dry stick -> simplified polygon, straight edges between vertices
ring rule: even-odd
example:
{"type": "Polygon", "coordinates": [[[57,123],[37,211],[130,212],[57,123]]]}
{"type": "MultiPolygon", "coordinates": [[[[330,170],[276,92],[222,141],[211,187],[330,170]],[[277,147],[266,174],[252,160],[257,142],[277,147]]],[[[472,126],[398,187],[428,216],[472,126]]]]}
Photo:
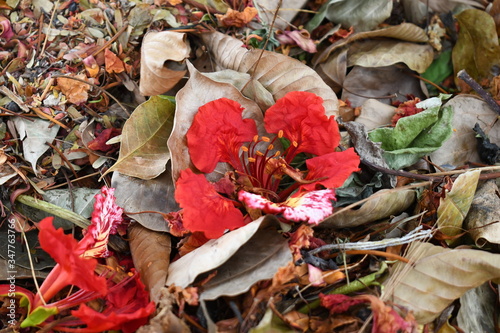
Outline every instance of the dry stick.
{"type": "Polygon", "coordinates": [[[78,176],[76,172],[71,164],[67,158],[62,152],[59,148],[52,144],[48,142],[45,143],[48,145],[58,153],[61,158],[72,172],[76,179],[78,176]]]}
{"type": "Polygon", "coordinates": [[[93,58],[94,57],[101,52],[111,45],[128,27],[127,23],[126,25],[125,23],[124,26],[108,41],[100,48],[96,51],[92,53],[93,58]]]}
{"type": "Polygon", "coordinates": [[[55,75],[52,77],[57,78],[65,78],[74,80],[90,85],[90,86],[99,90],[104,93],[109,97],[113,99],[124,111],[129,117],[130,115],[130,114],[123,104],[120,103],[118,99],[108,92],[100,87],[94,84],[78,78],[65,75],[55,75]]]}
{"type": "Polygon", "coordinates": [[[500,105],[493,99],[491,95],[482,88],[464,69],[462,70],[461,70],[457,73],[457,77],[462,80],[474,90],[477,94],[481,96],[491,109],[497,113],[498,114],[500,114],[500,105]]]}
{"type": "Polygon", "coordinates": [[[71,130],[70,128],[61,122],[50,116],[45,113],[38,108],[36,107],[31,107],[31,108],[38,116],[46,119],[60,126],[69,131],[71,130]]]}
{"type": "Polygon", "coordinates": [[[37,56],[41,57],[45,51],[49,36],[51,27],[52,26],[52,22],[54,18],[56,10],[59,5],[59,0],[57,0],[54,6],[50,19],[49,24],[47,28],[47,32],[45,38],[43,46],[39,55],[37,56]]]}
{"type": "Polygon", "coordinates": [[[29,121],[33,122],[34,120],[29,118],[28,115],[19,114],[15,112],[0,106],[0,110],[2,110],[9,114],[10,115],[14,116],[18,116],[29,121]]]}
{"type": "Polygon", "coordinates": [[[52,186],[50,186],[46,188],[43,189],[48,190],[54,189],[68,185],[68,183],[78,182],[79,181],[83,179],[95,176],[100,175],[100,172],[96,172],[91,174],[90,174],[74,179],[64,183],[52,186]]]}
{"type": "Polygon", "coordinates": [[[389,259],[403,261],[401,262],[409,263],[410,261],[406,258],[396,254],[383,251],[375,250],[347,250],[342,252],[346,253],[344,254],[355,255],[362,254],[366,254],[385,257],[389,259]]]}

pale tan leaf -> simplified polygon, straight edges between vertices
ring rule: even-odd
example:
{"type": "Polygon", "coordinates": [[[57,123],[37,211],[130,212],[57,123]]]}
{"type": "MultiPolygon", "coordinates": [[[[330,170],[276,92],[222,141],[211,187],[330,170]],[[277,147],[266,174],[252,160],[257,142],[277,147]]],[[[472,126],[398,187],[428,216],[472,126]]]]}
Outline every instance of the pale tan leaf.
{"type": "Polygon", "coordinates": [[[364,31],[371,30],[390,17],[393,6],[392,1],[380,0],[360,0],[356,1],[342,0],[330,0],[326,13],[326,17],[329,21],[342,24],[342,26],[346,28],[353,27],[358,31],[364,31]]]}
{"type": "Polygon", "coordinates": [[[355,123],[356,122],[362,123],[365,127],[367,131],[380,127],[390,125],[395,114],[395,107],[387,104],[382,103],[375,99],[367,99],[361,107],[360,115],[355,119],[355,123]]]}
{"type": "Polygon", "coordinates": [[[256,103],[244,97],[236,87],[228,83],[218,82],[207,77],[199,72],[188,62],[188,66],[190,74],[190,78],[186,84],[176,95],[176,109],[173,129],[167,143],[172,155],[172,176],[175,182],[178,177],[181,170],[188,168],[196,169],[192,163],[189,155],[186,138],[186,134],[192,123],[194,117],[200,107],[209,102],[223,97],[231,99],[239,103],[244,109],[243,114],[243,118],[251,118],[255,120],[260,134],[263,135],[263,116],[262,112],[256,103]]]}
{"type": "Polygon", "coordinates": [[[434,53],[432,47],[427,44],[419,44],[407,42],[391,40],[366,40],[355,43],[350,46],[347,54],[348,66],[352,66],[356,65],[366,67],[382,67],[392,65],[398,63],[405,63],[411,69],[422,74],[430,65],[434,59],[434,53]]]}
{"type": "Polygon", "coordinates": [[[186,69],[183,61],[189,57],[190,47],[186,39],[186,34],[173,31],[165,31],[157,32],[153,31],[146,34],[142,43],[141,52],[141,78],[139,87],[141,94],[147,96],[158,95],[166,92],[178,83],[186,73],[186,69]]]}
{"type": "Polygon", "coordinates": [[[474,240],[477,246],[482,247],[489,243],[490,244],[500,244],[500,199],[498,195],[499,189],[494,180],[490,180],[478,187],[477,191],[473,200],[468,214],[464,222],[464,226],[468,231],[470,235],[474,240]]]}
{"type": "Polygon", "coordinates": [[[143,179],[151,179],[156,177],[166,170],[166,165],[170,158],[170,153],[165,143],[173,127],[174,105],[167,99],[156,96],[152,96],[149,100],[138,106],[131,116],[126,122],[123,127],[119,159],[105,174],[113,171],[117,171],[126,175],[143,179]]]}
{"type": "Polygon", "coordinates": [[[465,294],[460,297],[460,308],[457,315],[457,321],[458,325],[463,332],[495,332],[496,322],[495,318],[497,310],[497,300],[498,298],[495,290],[491,287],[490,283],[485,283],[476,288],[468,290],[465,294]]]}
{"type": "Polygon", "coordinates": [[[338,100],[335,94],[332,90],[321,78],[316,72],[296,59],[280,54],[274,52],[258,50],[248,50],[244,48],[242,42],[234,38],[218,32],[213,32],[202,34],[202,38],[216,62],[221,68],[234,70],[245,73],[249,73],[252,77],[260,82],[267,90],[271,92],[275,100],[279,99],[289,92],[294,91],[306,91],[314,93],[323,98],[325,110],[327,115],[338,115],[338,100]]]}
{"type": "Polygon", "coordinates": [[[418,323],[423,324],[431,322],[450,304],[456,299],[462,296],[465,292],[482,284],[487,281],[500,277],[500,254],[495,254],[484,251],[468,249],[448,249],[427,243],[415,242],[410,246],[407,256],[411,264],[399,262],[395,265],[390,278],[385,285],[383,297],[412,311],[418,323]]]}
{"type": "Polygon", "coordinates": [[[483,8],[483,6],[480,1],[470,0],[419,0],[428,6],[433,11],[439,13],[446,13],[451,11],[457,6],[461,4],[469,5],[474,7],[483,8]]]}
{"type": "Polygon", "coordinates": [[[333,90],[337,93],[341,91],[347,72],[347,55],[348,49],[346,48],[340,50],[336,52],[323,63],[319,64],[316,68],[318,73],[333,90]]]}
{"type": "Polygon", "coordinates": [[[436,222],[441,232],[449,236],[454,236],[460,234],[462,231],[462,224],[467,214],[472,203],[481,171],[479,170],[473,170],[460,175],[454,182],[451,190],[447,193],[445,198],[440,198],[440,204],[437,210],[437,214],[438,218],[436,222]]]}
{"type": "Polygon", "coordinates": [[[276,217],[272,215],[268,215],[251,222],[243,227],[230,232],[217,239],[210,240],[202,246],[190,252],[171,264],[170,266],[166,285],[174,285],[184,288],[193,282],[198,275],[212,270],[220,266],[226,262],[245,244],[255,235],[260,228],[266,229],[271,226],[275,226],[278,222],[276,217]]]}
{"type": "Polygon", "coordinates": [[[419,43],[424,43],[428,41],[428,37],[424,29],[421,28],[416,25],[409,23],[402,23],[402,24],[381,29],[363,32],[355,33],[346,38],[339,41],[331,45],[315,58],[314,65],[316,65],[327,60],[332,52],[338,49],[357,41],[365,39],[381,38],[383,37],[387,38],[400,39],[398,40],[419,43]]]}
{"type": "Polygon", "coordinates": [[[165,283],[170,262],[171,243],[170,234],[163,233],[150,230],[137,223],[131,225],[128,230],[129,242],[134,265],[139,272],[142,280],[150,294],[150,299],[157,303],[160,297],[160,290],[165,283]]]}
{"type": "Polygon", "coordinates": [[[500,144],[500,124],[497,120],[497,114],[489,108],[485,102],[478,98],[468,95],[458,95],[445,104],[453,108],[452,135],[449,139],[444,142],[441,147],[430,155],[433,162],[439,165],[452,168],[462,165],[467,162],[472,162],[481,163],[477,150],[477,145],[473,128],[475,123],[478,123],[485,132],[492,143],[500,144]]]}
{"type": "Polygon", "coordinates": [[[411,189],[404,189],[400,190],[381,190],[373,195],[358,209],[347,209],[338,208],[339,211],[335,213],[321,222],[318,227],[321,228],[347,228],[354,227],[372,222],[380,219],[399,214],[410,206],[415,201],[415,191],[411,189]]]}
{"type": "Polygon", "coordinates": [[[259,12],[259,18],[266,24],[270,25],[272,21],[279,4],[282,4],[279,8],[278,16],[275,22],[274,27],[283,30],[288,27],[293,18],[298,14],[300,9],[306,4],[307,0],[284,0],[280,2],[279,0],[257,0],[252,2],[259,12]]]}

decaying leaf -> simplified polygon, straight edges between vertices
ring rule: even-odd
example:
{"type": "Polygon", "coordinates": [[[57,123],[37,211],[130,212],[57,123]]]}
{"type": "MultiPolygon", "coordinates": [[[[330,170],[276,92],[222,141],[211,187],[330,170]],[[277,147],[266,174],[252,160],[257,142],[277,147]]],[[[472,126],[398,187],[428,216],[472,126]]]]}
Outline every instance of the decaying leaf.
{"type": "Polygon", "coordinates": [[[144,37],[141,50],[141,78],[139,87],[141,94],[148,96],[163,94],[177,84],[187,72],[184,62],[189,56],[190,48],[185,34],[173,31],[162,31],[160,32],[150,32],[144,37]]]}
{"type": "Polygon", "coordinates": [[[134,177],[145,179],[151,179],[156,177],[166,170],[166,165],[170,158],[170,153],[165,143],[173,127],[174,108],[174,104],[167,99],[153,95],[149,100],[139,105],[123,126],[119,159],[105,174],[115,171],[134,177]]]}
{"type": "MultiPolygon", "coordinates": [[[[168,285],[174,285],[184,288],[193,282],[198,275],[215,269],[225,263],[234,255],[248,242],[257,235],[259,229],[265,230],[269,234],[277,231],[271,229],[276,227],[277,220],[275,216],[267,215],[249,223],[245,226],[230,232],[217,239],[210,240],[202,246],[182,257],[170,265],[168,276],[166,283],[168,285]]],[[[261,247],[260,251],[265,252],[261,247]]]]}
{"type": "Polygon", "coordinates": [[[243,27],[253,20],[257,14],[257,9],[253,7],[247,7],[241,12],[237,11],[230,8],[227,11],[224,15],[219,14],[215,14],[221,25],[225,27],[239,27],[239,28],[243,27]]]}
{"type": "MultiPolygon", "coordinates": [[[[62,92],[66,97],[68,101],[74,104],[81,104],[87,102],[88,96],[88,91],[90,90],[91,86],[75,80],[69,78],[59,77],[57,80],[57,84],[62,92]]],[[[76,78],[82,80],[86,80],[87,78],[85,74],[80,74],[73,76],[76,78]]]]}
{"type": "Polygon", "coordinates": [[[129,243],[134,265],[141,274],[141,279],[150,293],[150,298],[157,304],[160,297],[160,289],[165,285],[168,269],[170,263],[171,241],[170,234],[153,231],[146,228],[139,224],[133,224],[128,229],[129,243]]]}
{"type": "Polygon", "coordinates": [[[489,108],[485,102],[478,98],[468,95],[458,95],[445,104],[452,107],[454,111],[452,123],[453,132],[450,138],[437,150],[430,155],[433,162],[439,165],[451,168],[455,168],[469,162],[481,163],[477,150],[477,145],[473,128],[477,122],[488,136],[491,142],[498,144],[500,143],[500,124],[496,123],[497,114],[489,108]]]}
{"type": "Polygon", "coordinates": [[[480,285],[487,281],[500,277],[500,254],[495,254],[484,251],[468,249],[448,249],[427,243],[413,242],[410,247],[406,256],[412,264],[398,262],[395,266],[393,271],[383,290],[383,298],[412,310],[418,323],[423,324],[428,323],[435,319],[448,305],[461,296],[467,291],[480,285]]]}
{"type": "Polygon", "coordinates": [[[477,246],[482,247],[489,243],[490,244],[500,244],[500,203],[499,190],[494,180],[490,180],[479,186],[473,200],[468,214],[464,222],[464,226],[468,231],[470,235],[474,240],[477,246]]]}
{"type": "Polygon", "coordinates": [[[479,170],[473,170],[460,175],[454,182],[451,191],[447,192],[445,198],[440,200],[440,204],[437,210],[438,218],[436,222],[441,232],[449,236],[454,236],[462,233],[462,224],[467,214],[472,203],[481,171],[479,170]]]}
{"type": "Polygon", "coordinates": [[[52,143],[60,127],[42,119],[36,119],[32,121],[19,117],[15,117],[13,120],[20,138],[23,143],[23,156],[31,165],[34,172],[38,174],[37,161],[50,147],[45,143],[47,142],[52,143]]]}
{"type": "Polygon", "coordinates": [[[377,100],[373,99],[367,99],[361,107],[360,115],[354,121],[364,125],[367,131],[380,127],[390,125],[394,116],[395,112],[395,107],[381,102],[377,100]]]}
{"type": "Polygon", "coordinates": [[[288,10],[291,9],[298,9],[302,8],[307,1],[305,0],[281,0],[283,1],[275,0],[256,0],[252,2],[257,9],[259,16],[263,23],[270,25],[272,21],[279,4],[282,4],[279,8],[278,15],[274,25],[277,28],[283,30],[289,26],[295,16],[298,14],[299,10],[288,10]]]}
{"type": "Polygon", "coordinates": [[[388,40],[367,40],[356,42],[349,47],[347,56],[348,66],[356,65],[366,67],[382,67],[392,65],[398,63],[404,63],[412,70],[422,73],[430,66],[434,58],[434,53],[432,47],[427,44],[419,44],[401,41],[386,39],[388,40]]]}
{"type": "Polygon", "coordinates": [[[112,186],[116,189],[114,194],[118,205],[124,209],[126,213],[133,213],[128,215],[146,228],[156,231],[169,231],[168,225],[162,215],[155,213],[146,213],[134,214],[142,211],[157,212],[166,214],[180,210],[174,198],[174,186],[171,175],[169,163],[167,165],[167,170],[159,176],[153,179],[148,180],[144,180],[124,175],[114,171],[112,178],[112,186]]]}
{"type": "Polygon", "coordinates": [[[403,189],[401,190],[380,190],[373,195],[358,209],[351,209],[347,210],[339,208],[340,211],[327,218],[318,225],[318,228],[350,228],[369,223],[380,219],[399,214],[410,206],[415,201],[415,191],[410,189],[403,189]]]}
{"type": "Polygon", "coordinates": [[[175,182],[179,176],[180,171],[187,168],[196,169],[192,163],[188,150],[186,138],[186,134],[192,123],[194,116],[198,111],[199,107],[211,101],[224,97],[236,101],[245,109],[243,112],[243,118],[251,118],[255,120],[257,124],[261,124],[260,129],[258,125],[259,133],[263,133],[263,117],[262,112],[256,103],[244,97],[236,87],[228,83],[218,82],[207,77],[199,72],[188,62],[188,66],[190,74],[190,78],[186,84],[176,95],[176,108],[174,124],[172,133],[167,143],[172,156],[172,176],[175,182]]]}
{"type": "Polygon", "coordinates": [[[362,31],[371,30],[384,21],[391,15],[393,5],[391,1],[379,0],[363,0],[359,1],[339,0],[330,0],[326,9],[326,18],[330,21],[336,23],[341,23],[345,28],[354,27],[356,31],[362,31]]]}
{"type": "Polygon", "coordinates": [[[457,319],[458,327],[465,332],[494,332],[496,329],[495,319],[495,314],[497,310],[497,295],[496,293],[489,283],[485,283],[480,286],[469,290],[460,297],[460,308],[457,315],[457,319]]]}
{"type": "Polygon", "coordinates": [[[316,72],[296,59],[280,54],[274,52],[258,50],[248,50],[244,48],[242,42],[234,38],[218,32],[202,33],[202,38],[219,67],[223,69],[230,69],[245,73],[249,73],[252,77],[260,82],[267,90],[271,92],[275,100],[279,99],[289,92],[294,91],[306,91],[314,93],[323,98],[325,110],[327,115],[338,115],[338,100],[335,94],[332,90],[321,78],[316,72]]]}
{"type": "Polygon", "coordinates": [[[500,65],[500,60],[498,56],[500,49],[495,23],[492,17],[486,11],[475,9],[468,9],[455,16],[460,27],[457,41],[453,49],[452,57],[455,74],[464,69],[474,78],[478,80],[491,77],[491,67],[500,65]]]}

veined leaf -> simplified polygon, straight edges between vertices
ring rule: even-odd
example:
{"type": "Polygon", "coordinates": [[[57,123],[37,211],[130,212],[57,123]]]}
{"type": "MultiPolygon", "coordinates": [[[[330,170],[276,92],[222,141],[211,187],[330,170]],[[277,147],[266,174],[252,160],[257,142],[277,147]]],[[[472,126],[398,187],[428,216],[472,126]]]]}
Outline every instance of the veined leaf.
{"type": "Polygon", "coordinates": [[[126,175],[143,179],[153,179],[166,170],[166,165],[170,158],[170,153],[166,143],[173,126],[173,120],[175,107],[173,103],[166,99],[157,96],[153,96],[147,101],[138,106],[123,127],[119,159],[105,174],[113,171],[117,171],[126,175]]]}

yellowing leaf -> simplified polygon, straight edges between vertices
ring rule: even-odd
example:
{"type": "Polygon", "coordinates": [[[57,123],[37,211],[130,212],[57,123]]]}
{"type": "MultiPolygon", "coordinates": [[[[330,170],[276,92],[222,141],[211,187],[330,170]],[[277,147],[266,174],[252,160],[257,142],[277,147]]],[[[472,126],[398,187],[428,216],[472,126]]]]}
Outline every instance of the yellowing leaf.
{"type": "Polygon", "coordinates": [[[418,323],[423,324],[430,322],[440,315],[443,310],[456,299],[462,296],[465,292],[482,284],[487,281],[500,277],[500,254],[494,254],[484,251],[468,249],[447,249],[427,243],[415,242],[410,247],[406,257],[410,260],[410,264],[399,262],[394,266],[391,276],[385,285],[383,299],[391,301],[412,311],[418,323]]]}
{"type": "Polygon", "coordinates": [[[479,170],[473,170],[460,175],[455,181],[453,185],[452,190],[447,193],[445,198],[440,200],[440,204],[437,210],[438,219],[437,224],[440,230],[445,234],[449,236],[454,236],[460,234],[462,231],[462,224],[467,214],[472,203],[481,171],[479,170]]]}
{"type": "Polygon", "coordinates": [[[156,177],[166,170],[166,164],[170,158],[170,154],[166,142],[173,126],[174,104],[168,100],[157,96],[153,96],[147,101],[138,106],[123,127],[119,159],[105,174],[115,170],[126,175],[143,179],[151,179],[156,177]]]}

